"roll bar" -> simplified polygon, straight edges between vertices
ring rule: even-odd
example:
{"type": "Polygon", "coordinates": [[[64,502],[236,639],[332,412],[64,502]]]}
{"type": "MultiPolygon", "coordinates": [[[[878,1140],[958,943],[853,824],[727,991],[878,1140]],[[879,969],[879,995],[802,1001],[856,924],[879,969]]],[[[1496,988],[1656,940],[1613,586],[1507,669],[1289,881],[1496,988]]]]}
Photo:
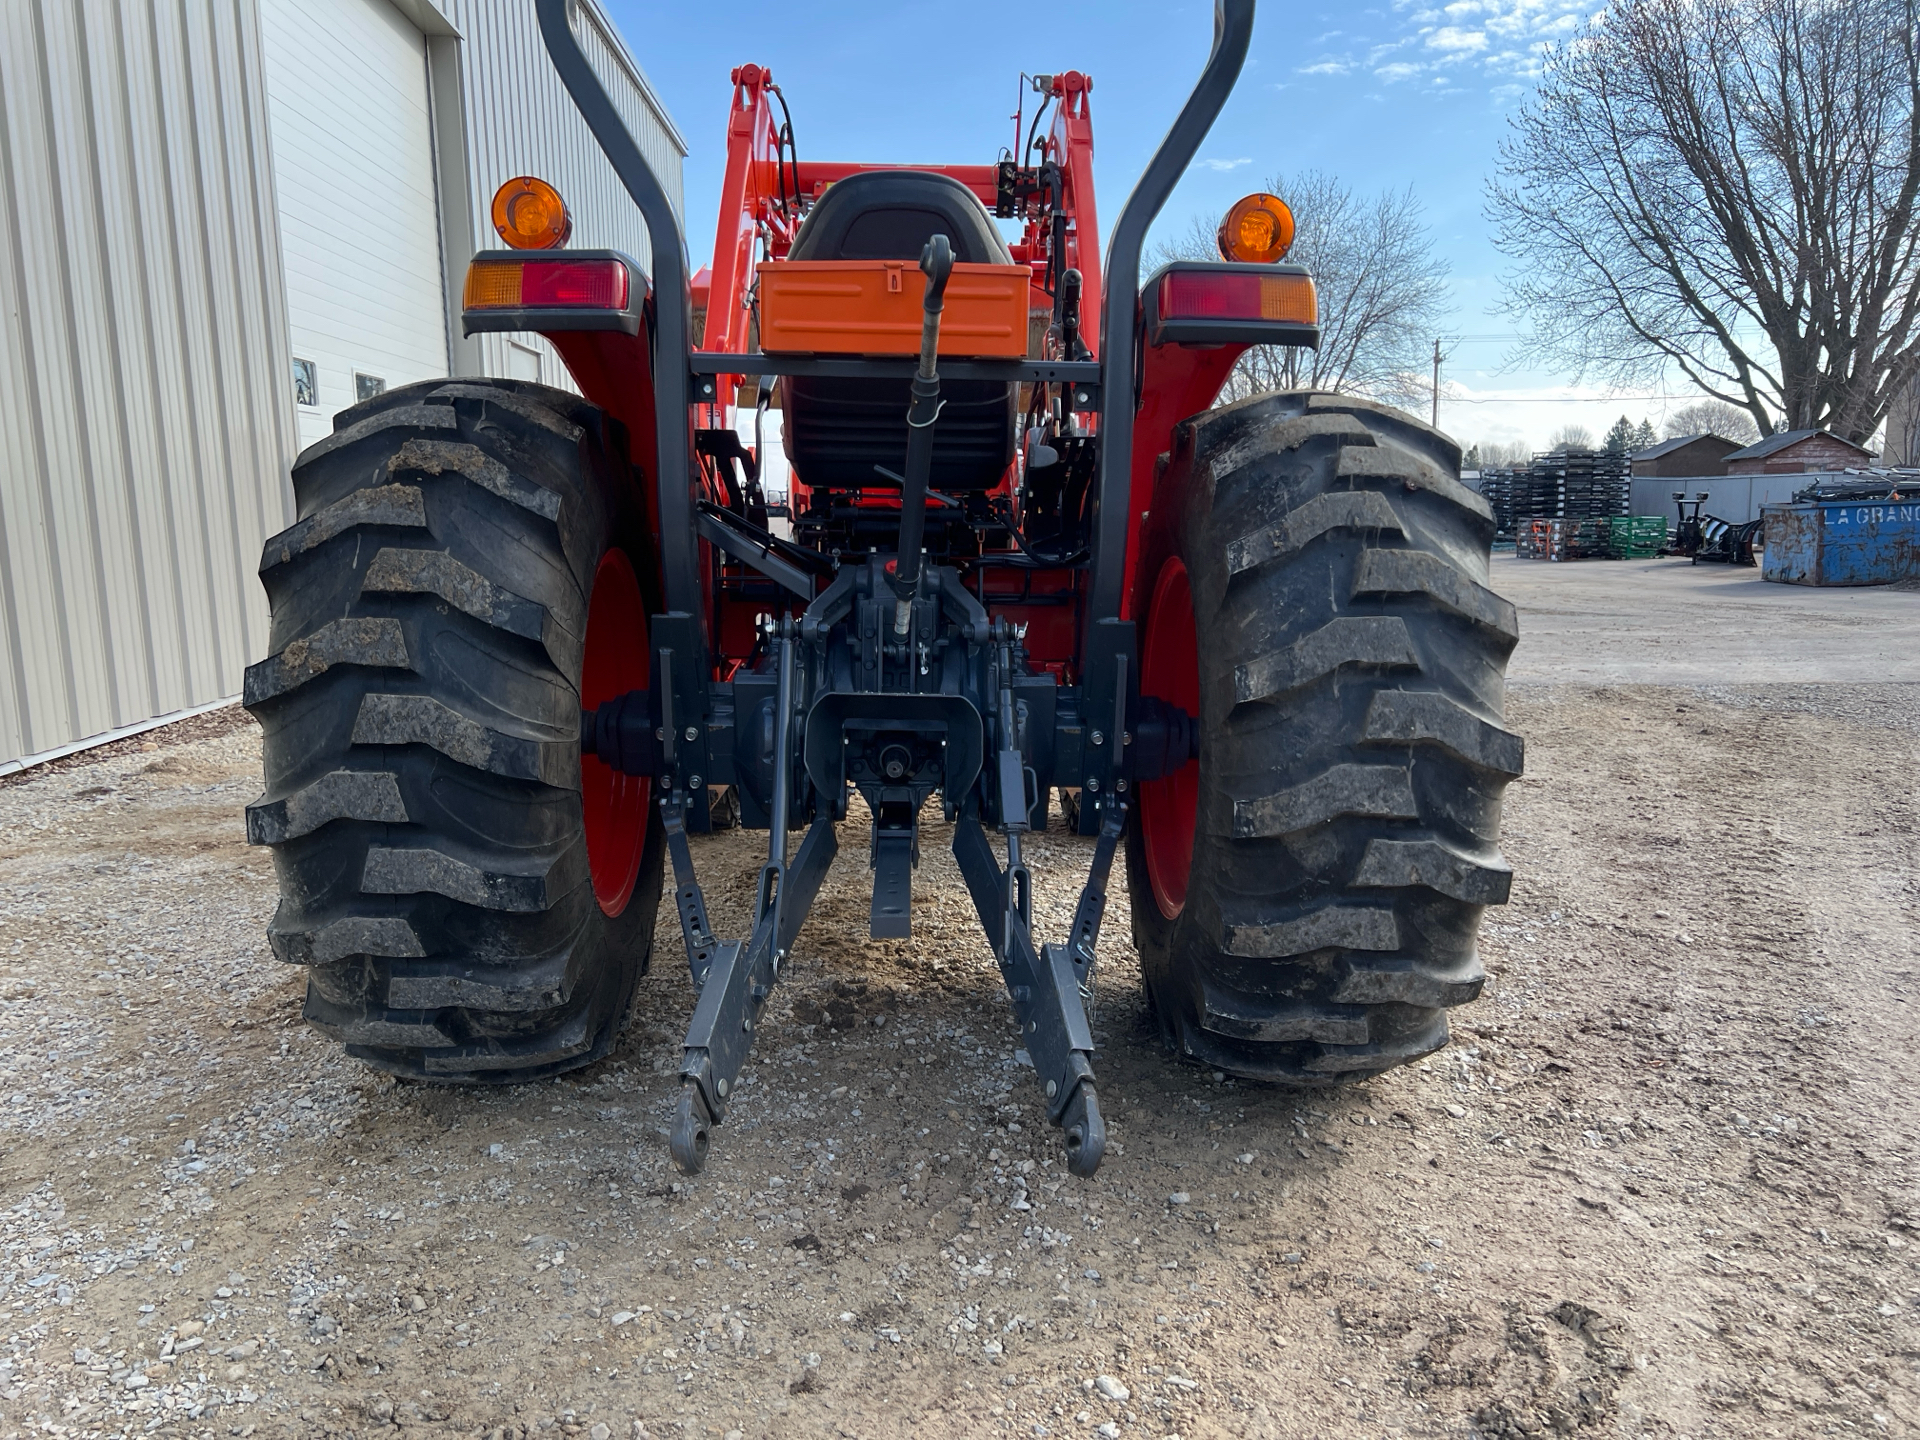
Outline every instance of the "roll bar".
{"type": "Polygon", "coordinates": [[[536,0],[538,22],[549,57],[585,122],[641,214],[649,232],[653,289],[655,350],[653,378],[657,437],[656,485],[662,534],[677,539],[660,547],[665,609],[699,616],[703,607],[694,544],[693,471],[689,446],[688,394],[691,335],[690,271],[684,236],[667,194],[641,152],[574,34],[569,16],[575,0],[536,0]]]}
{"type": "Polygon", "coordinates": [[[1086,634],[1101,621],[1120,616],[1131,505],[1130,486],[1138,354],[1138,312],[1141,256],[1147,231],[1189,165],[1234,88],[1248,51],[1256,0],[1215,0],[1213,45],[1208,60],[1189,97],[1130,194],[1112,234],[1106,265],[1100,343],[1102,367],[1099,461],[1086,634]]]}

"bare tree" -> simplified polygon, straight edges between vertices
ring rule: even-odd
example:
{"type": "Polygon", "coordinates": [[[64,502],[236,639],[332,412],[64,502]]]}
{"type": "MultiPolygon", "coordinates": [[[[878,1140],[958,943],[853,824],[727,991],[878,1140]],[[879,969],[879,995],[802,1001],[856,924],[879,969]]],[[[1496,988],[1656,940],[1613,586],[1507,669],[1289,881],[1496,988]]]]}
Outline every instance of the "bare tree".
{"type": "Polygon", "coordinates": [[[1530,463],[1533,452],[1531,447],[1524,442],[1481,441],[1475,448],[1479,451],[1482,468],[1508,468],[1523,467],[1530,463]]]}
{"type": "Polygon", "coordinates": [[[1550,449],[1555,450],[1586,450],[1594,448],[1594,441],[1591,431],[1584,426],[1577,424],[1563,425],[1550,440],[1550,449]]]}
{"type": "MultiPolygon", "coordinates": [[[[1295,214],[1296,238],[1287,260],[1305,265],[1316,279],[1322,339],[1318,350],[1256,346],[1243,357],[1227,387],[1228,399],[1272,390],[1313,389],[1353,392],[1394,403],[1411,404],[1430,397],[1426,355],[1443,311],[1448,270],[1423,222],[1423,210],[1411,189],[1360,198],[1334,176],[1311,170],[1266,181],[1269,191],[1282,197],[1295,214]]],[[[1215,222],[1196,217],[1176,240],[1155,247],[1155,264],[1182,259],[1218,259],[1215,222]]]]}
{"type": "Polygon", "coordinates": [[[1882,463],[1901,466],[1920,466],[1920,382],[1905,388],[1896,399],[1889,413],[1882,463]]]}
{"type": "Polygon", "coordinates": [[[1547,52],[1538,91],[1501,147],[1502,177],[1490,186],[1489,211],[1500,247],[1521,264],[1510,280],[1508,308],[1532,319],[1535,338],[1523,354],[1633,383],[1675,366],[1708,395],[1745,409],[1759,430],[1825,428],[1862,443],[1878,428],[1897,389],[1920,369],[1920,38],[1920,0],[1618,0],[1569,43],[1547,52]]]}
{"type": "Polygon", "coordinates": [[[1739,407],[1719,400],[1707,400],[1685,406],[1669,414],[1665,422],[1665,437],[1669,439],[1702,434],[1713,434],[1748,445],[1756,442],[1760,437],[1751,415],[1739,407]]]}

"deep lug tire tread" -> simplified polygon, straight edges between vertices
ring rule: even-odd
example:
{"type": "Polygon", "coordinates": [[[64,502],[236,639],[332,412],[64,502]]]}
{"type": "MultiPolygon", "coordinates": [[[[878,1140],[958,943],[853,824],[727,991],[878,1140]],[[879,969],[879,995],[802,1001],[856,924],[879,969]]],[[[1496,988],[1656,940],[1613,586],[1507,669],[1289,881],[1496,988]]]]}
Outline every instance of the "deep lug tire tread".
{"type": "Polygon", "coordinates": [[[612,918],[595,901],[583,836],[578,719],[588,600],[601,553],[622,544],[648,588],[653,567],[634,504],[623,431],[576,396],[520,382],[426,381],[379,397],[340,415],[333,435],[301,454],[293,475],[300,520],[267,542],[260,567],[273,615],[269,657],[247,671],[245,701],[263,726],[266,793],[248,809],[249,840],[272,847],[282,893],[268,939],[280,959],[310,967],[306,1019],[372,1065],[399,1073],[460,1082],[518,1082],[561,1072],[602,1057],[615,1041],[649,957],[663,865],[657,817],[651,820],[632,900],[612,918]]]}
{"type": "Polygon", "coordinates": [[[1519,634],[1513,607],[1488,587],[1491,511],[1456,479],[1460,452],[1447,438],[1399,410],[1344,396],[1294,393],[1254,397],[1185,421],[1159,480],[1141,559],[1142,594],[1170,557],[1186,564],[1199,634],[1201,707],[1200,796],[1189,892],[1178,916],[1163,914],[1149,882],[1141,825],[1129,826],[1128,859],[1135,932],[1151,1005],[1170,1044],[1186,1058],[1250,1078],[1300,1084],[1337,1084],[1377,1073],[1433,1052],[1448,1040],[1447,1009],[1477,999],[1485,979],[1474,944],[1482,907],[1506,901],[1512,875],[1498,848],[1501,789],[1522,770],[1523,742],[1502,724],[1505,662],[1519,634]]]}

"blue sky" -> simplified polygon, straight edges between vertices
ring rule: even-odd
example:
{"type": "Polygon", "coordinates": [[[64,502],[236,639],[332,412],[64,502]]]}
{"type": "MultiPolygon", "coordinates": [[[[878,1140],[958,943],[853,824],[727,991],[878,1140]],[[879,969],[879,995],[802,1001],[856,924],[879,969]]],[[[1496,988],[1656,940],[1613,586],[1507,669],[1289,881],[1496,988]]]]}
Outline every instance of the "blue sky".
{"type": "MultiPolygon", "coordinates": [[[[1504,260],[1489,243],[1483,193],[1509,113],[1527,94],[1540,45],[1570,33],[1592,6],[1559,0],[1458,0],[1439,8],[1408,3],[1366,6],[1288,5],[1265,0],[1238,90],[1162,215],[1161,229],[1180,229],[1196,213],[1214,217],[1269,174],[1313,166],[1335,173],[1359,192],[1412,185],[1452,270],[1451,354],[1441,406],[1441,426],[1466,443],[1488,438],[1540,446],[1564,423],[1582,423],[1598,435],[1621,413],[1655,420],[1685,399],[1615,397],[1551,373],[1502,371],[1507,342],[1517,326],[1494,312],[1504,260]]],[[[1074,69],[1091,74],[1097,189],[1103,223],[1109,226],[1204,61],[1211,35],[1211,3],[1105,0],[1073,10],[1060,6],[887,4],[869,0],[777,4],[744,0],[694,11],[649,0],[603,0],[690,143],[685,183],[694,265],[711,257],[732,66],[750,61],[768,66],[788,97],[802,158],[986,163],[1010,141],[1018,73],[1074,69]]]]}

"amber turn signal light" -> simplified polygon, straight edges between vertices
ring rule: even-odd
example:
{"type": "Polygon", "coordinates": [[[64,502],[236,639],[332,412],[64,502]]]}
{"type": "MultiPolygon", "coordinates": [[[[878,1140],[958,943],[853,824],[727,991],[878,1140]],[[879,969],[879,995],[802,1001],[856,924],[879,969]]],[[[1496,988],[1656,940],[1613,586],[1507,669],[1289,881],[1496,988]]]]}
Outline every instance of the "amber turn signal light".
{"type": "Polygon", "coordinates": [[[1231,207],[1219,229],[1217,239],[1219,252],[1225,260],[1252,263],[1274,263],[1284,258],[1294,241],[1295,223],[1289,207],[1277,196],[1265,193],[1255,193],[1242,198],[1231,207]]]}
{"type": "Polygon", "coordinates": [[[629,303],[628,273],[625,264],[613,259],[556,258],[535,260],[477,259],[469,265],[464,294],[464,308],[469,311],[512,309],[579,309],[625,311],[629,303]]]}
{"type": "Polygon", "coordinates": [[[570,236],[572,224],[566,205],[553,186],[536,177],[522,176],[509,180],[496,191],[491,207],[491,222],[505,244],[512,248],[540,250],[560,248],[570,236]]]}

